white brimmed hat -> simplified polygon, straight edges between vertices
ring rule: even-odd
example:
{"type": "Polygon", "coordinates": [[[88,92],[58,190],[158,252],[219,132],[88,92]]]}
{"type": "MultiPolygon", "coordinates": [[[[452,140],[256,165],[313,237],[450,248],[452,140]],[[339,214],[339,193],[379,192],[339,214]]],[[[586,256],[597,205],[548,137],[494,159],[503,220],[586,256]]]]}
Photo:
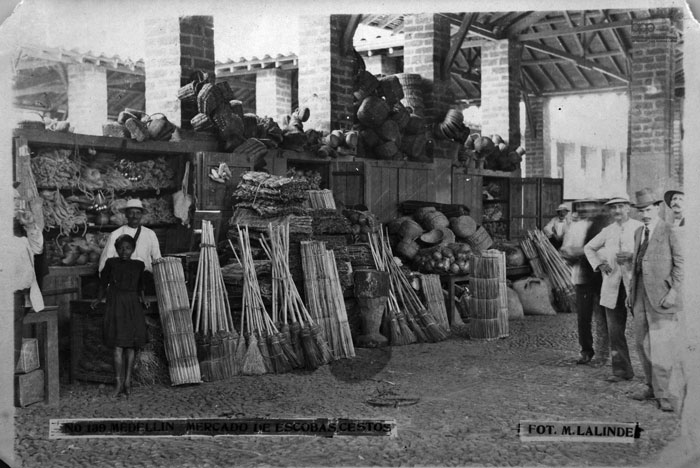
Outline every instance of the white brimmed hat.
{"type": "Polygon", "coordinates": [[[147,211],[143,205],[142,201],[138,199],[129,199],[126,204],[126,205],[119,209],[122,213],[129,209],[139,209],[143,211],[141,212],[145,212],[147,211]]]}
{"type": "Polygon", "coordinates": [[[570,211],[570,210],[566,204],[561,204],[557,207],[556,212],[563,211],[570,211]]]}
{"type": "Polygon", "coordinates": [[[605,205],[620,204],[627,204],[631,205],[631,202],[629,198],[626,194],[621,194],[623,195],[618,195],[614,196],[604,203],[605,205]]]}

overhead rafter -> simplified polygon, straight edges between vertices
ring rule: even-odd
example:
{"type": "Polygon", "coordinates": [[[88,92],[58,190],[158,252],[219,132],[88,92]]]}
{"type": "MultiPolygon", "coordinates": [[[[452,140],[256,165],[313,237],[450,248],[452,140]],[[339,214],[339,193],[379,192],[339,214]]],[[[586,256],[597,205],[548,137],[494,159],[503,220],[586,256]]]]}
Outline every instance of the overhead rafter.
{"type": "MultiPolygon", "coordinates": [[[[587,82],[588,86],[593,87],[595,86],[591,79],[586,75],[582,71],[579,67],[575,67],[580,76],[587,82]]],[[[564,42],[560,36],[555,36],[556,40],[562,49],[567,53],[571,54],[571,52],[567,45],[564,42]]],[[[550,25],[551,29],[557,31],[554,29],[554,25],[550,25]]],[[[583,50],[581,52],[585,57],[585,51],[583,50]]]]}
{"type": "MultiPolygon", "coordinates": [[[[566,82],[570,88],[575,89],[576,87],[574,83],[568,75],[562,68],[560,64],[555,64],[551,65],[553,66],[566,82]]],[[[536,26],[532,24],[531,28],[533,32],[537,32],[536,26]]],[[[539,43],[540,44],[544,45],[545,44],[539,43]]]]}
{"type": "Polygon", "coordinates": [[[552,12],[546,11],[538,11],[536,12],[532,11],[526,13],[529,13],[521,19],[512,23],[507,29],[507,35],[512,36],[518,35],[520,31],[526,30],[532,25],[538,22],[544,18],[552,12]]]}
{"type": "Polygon", "coordinates": [[[630,21],[616,21],[611,23],[596,23],[584,26],[574,27],[566,29],[551,29],[546,31],[542,31],[534,33],[527,33],[518,35],[517,38],[522,41],[526,41],[550,38],[557,37],[563,35],[575,35],[589,32],[593,32],[631,26],[632,22],[630,21]]]}
{"type": "Polygon", "coordinates": [[[629,83],[629,78],[619,73],[600,65],[593,61],[567,53],[555,48],[531,41],[526,41],[522,44],[528,48],[542,53],[567,60],[581,67],[588,69],[599,71],[599,72],[613,77],[626,83],[629,83]]]}
{"type": "Polygon", "coordinates": [[[468,33],[471,26],[478,15],[478,13],[465,13],[458,31],[454,38],[452,38],[450,48],[442,66],[441,72],[441,76],[446,79],[457,55],[461,48],[463,42],[468,33]]]}
{"type": "Polygon", "coordinates": [[[471,73],[464,69],[456,67],[453,67],[449,72],[460,77],[466,81],[474,83],[481,83],[481,76],[473,73],[471,73]]]}
{"type": "MultiPolygon", "coordinates": [[[[551,85],[553,89],[558,89],[557,83],[551,76],[547,70],[543,66],[538,64],[537,68],[539,71],[551,85]]],[[[525,46],[523,49],[523,54],[527,52],[531,59],[535,59],[535,55],[528,49],[525,46]]]]}
{"type": "Polygon", "coordinates": [[[528,70],[524,67],[521,68],[524,79],[529,83],[529,88],[534,94],[538,95],[542,92],[539,86],[535,81],[528,70]]]}
{"type": "Polygon", "coordinates": [[[495,33],[490,29],[483,24],[477,22],[473,22],[469,29],[474,35],[482,37],[486,39],[493,40],[499,40],[504,38],[503,34],[502,36],[495,33]]]}
{"type": "Polygon", "coordinates": [[[362,19],[362,14],[354,14],[350,15],[350,19],[343,33],[341,48],[343,55],[348,55],[352,53],[353,49],[353,39],[358,26],[362,19]]]}

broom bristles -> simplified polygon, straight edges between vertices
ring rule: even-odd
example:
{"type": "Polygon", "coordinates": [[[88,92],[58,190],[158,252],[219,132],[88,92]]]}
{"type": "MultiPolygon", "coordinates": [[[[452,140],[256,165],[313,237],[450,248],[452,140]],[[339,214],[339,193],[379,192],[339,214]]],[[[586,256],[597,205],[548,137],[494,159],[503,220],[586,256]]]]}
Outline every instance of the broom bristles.
{"type": "Polygon", "coordinates": [[[322,365],[333,361],[334,359],[327,342],[323,336],[319,325],[315,324],[309,327],[312,336],[315,344],[320,354],[322,361],[322,365]]]}
{"type": "Polygon", "coordinates": [[[405,313],[405,318],[408,325],[416,337],[416,342],[429,342],[429,340],[425,333],[413,316],[409,313],[405,313]]]}
{"type": "Polygon", "coordinates": [[[282,350],[292,368],[297,368],[302,366],[297,355],[292,345],[288,327],[287,328],[287,333],[279,332],[276,336],[278,337],[282,350]]]}
{"type": "Polygon", "coordinates": [[[242,369],[242,373],[245,375],[261,375],[267,372],[257,341],[254,335],[250,335],[248,346],[244,358],[242,369]]]}
{"type": "Polygon", "coordinates": [[[411,344],[416,343],[418,339],[407,323],[404,317],[398,317],[398,322],[402,338],[401,339],[402,344],[411,344]]]}
{"type": "Polygon", "coordinates": [[[240,334],[237,340],[234,356],[233,357],[234,375],[238,375],[242,373],[243,369],[243,365],[246,353],[246,343],[243,334],[240,334]]]}
{"type": "Polygon", "coordinates": [[[304,351],[306,368],[310,370],[315,370],[323,364],[321,356],[308,327],[305,327],[300,330],[299,335],[300,341],[304,351]]]}
{"type": "Polygon", "coordinates": [[[299,367],[305,367],[305,354],[304,349],[302,345],[300,335],[301,327],[298,322],[294,322],[289,326],[290,342],[299,363],[299,367]]]}
{"type": "Polygon", "coordinates": [[[256,329],[255,334],[260,352],[263,359],[263,362],[268,373],[274,373],[274,367],[272,363],[270,352],[267,343],[267,335],[265,332],[261,333],[256,329]]]}
{"type": "Polygon", "coordinates": [[[290,363],[282,348],[278,335],[274,334],[267,337],[267,342],[270,353],[270,357],[274,368],[275,373],[282,373],[289,372],[292,368],[290,363]]]}

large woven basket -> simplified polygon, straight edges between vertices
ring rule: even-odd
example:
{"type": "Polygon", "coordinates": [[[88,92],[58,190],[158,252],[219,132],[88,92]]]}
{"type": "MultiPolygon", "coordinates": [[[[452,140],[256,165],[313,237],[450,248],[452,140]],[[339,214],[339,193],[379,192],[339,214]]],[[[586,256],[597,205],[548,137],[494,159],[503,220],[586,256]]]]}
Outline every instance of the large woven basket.
{"type": "Polygon", "coordinates": [[[381,125],[379,129],[379,133],[380,137],[386,141],[391,141],[396,142],[400,139],[401,135],[398,123],[391,119],[387,119],[381,125]]]}
{"type": "Polygon", "coordinates": [[[398,147],[395,142],[391,141],[386,142],[381,144],[374,148],[374,152],[377,158],[384,160],[389,160],[393,158],[399,151],[398,147]]]}
{"type": "Polygon", "coordinates": [[[467,237],[467,240],[473,250],[478,251],[476,252],[487,250],[493,245],[493,241],[489,233],[485,230],[483,226],[479,226],[473,235],[467,237]]]}
{"type": "Polygon", "coordinates": [[[413,108],[413,113],[420,115],[424,115],[425,107],[423,96],[423,85],[421,76],[418,74],[397,74],[396,76],[401,84],[403,90],[404,96],[401,102],[404,106],[413,108]]]}
{"type": "Polygon", "coordinates": [[[358,119],[363,125],[374,128],[379,127],[388,117],[390,109],[389,105],[381,98],[374,96],[370,96],[365,98],[359,108],[357,113],[358,119]]]}
{"type": "Polygon", "coordinates": [[[399,80],[394,74],[390,76],[384,77],[379,82],[382,92],[388,104],[392,105],[400,101],[404,97],[404,93],[403,88],[399,80]]]}

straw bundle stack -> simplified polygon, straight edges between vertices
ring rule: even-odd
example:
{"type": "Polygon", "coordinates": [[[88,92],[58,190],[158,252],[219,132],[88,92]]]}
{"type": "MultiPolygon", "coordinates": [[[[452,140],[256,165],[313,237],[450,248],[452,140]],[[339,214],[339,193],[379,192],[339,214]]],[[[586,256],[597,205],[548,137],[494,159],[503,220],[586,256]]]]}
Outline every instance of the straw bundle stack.
{"type": "Polygon", "coordinates": [[[496,251],[499,252],[498,259],[498,266],[499,270],[498,274],[499,286],[499,311],[498,315],[499,333],[498,338],[504,338],[509,336],[509,324],[508,320],[509,316],[508,309],[508,295],[506,273],[506,259],[505,252],[501,251],[496,251]]]}
{"type": "Polygon", "coordinates": [[[192,313],[196,308],[195,325],[195,330],[198,334],[200,364],[204,380],[211,381],[225,379],[240,373],[240,365],[235,360],[235,345],[238,335],[234,327],[227,294],[216,250],[212,222],[206,220],[202,221],[202,238],[201,249],[191,308],[192,313]]]}
{"type": "Polygon", "coordinates": [[[532,268],[534,276],[545,279],[547,276],[544,270],[541,262],[536,248],[531,240],[527,238],[520,240],[520,245],[532,268]]]}
{"type": "Polygon", "coordinates": [[[566,263],[559,253],[549,241],[542,231],[538,230],[530,230],[528,233],[528,238],[536,248],[543,265],[552,283],[557,298],[560,305],[567,311],[574,313],[576,312],[575,290],[571,278],[571,268],[566,263]]]}
{"type": "Polygon", "coordinates": [[[167,359],[170,378],[172,385],[178,385],[201,382],[201,377],[191,316],[189,300],[181,261],[173,257],[164,257],[153,262],[153,270],[160,318],[163,329],[165,354],[167,359]]]}
{"type": "MultiPolygon", "coordinates": [[[[469,299],[470,323],[470,337],[474,339],[481,339],[488,340],[498,338],[502,334],[500,317],[501,312],[500,263],[501,259],[505,261],[503,253],[497,250],[486,250],[477,255],[472,255],[470,259],[470,290],[473,296],[469,299]]],[[[506,297],[506,322],[507,320],[507,295],[506,297]]]]}
{"type": "Polygon", "coordinates": [[[439,275],[429,274],[425,275],[421,275],[421,285],[427,308],[437,320],[438,324],[445,329],[450,329],[449,325],[444,295],[440,281],[439,275]]]}
{"type": "Polygon", "coordinates": [[[330,209],[335,210],[336,206],[332,191],[327,189],[325,190],[310,190],[307,192],[309,197],[309,201],[312,208],[317,209],[330,209]]]}
{"type": "Polygon", "coordinates": [[[325,243],[317,241],[302,241],[301,246],[305,288],[308,306],[311,313],[321,327],[322,332],[330,347],[331,352],[335,359],[354,357],[355,353],[350,330],[334,253],[332,250],[326,250],[325,243]]]}

